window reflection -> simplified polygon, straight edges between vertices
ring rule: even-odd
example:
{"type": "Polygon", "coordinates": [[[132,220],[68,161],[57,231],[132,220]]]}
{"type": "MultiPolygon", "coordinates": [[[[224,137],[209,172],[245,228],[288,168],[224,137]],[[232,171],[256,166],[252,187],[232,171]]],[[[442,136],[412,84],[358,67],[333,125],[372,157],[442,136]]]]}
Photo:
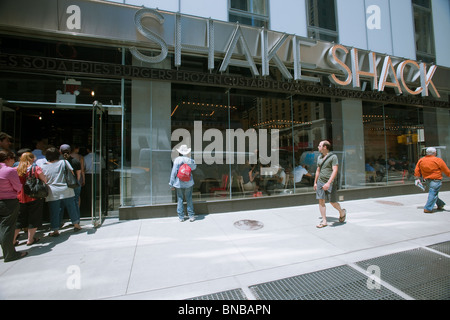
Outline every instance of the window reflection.
{"type": "Polygon", "coordinates": [[[230,126],[234,129],[241,129],[245,132],[255,132],[258,138],[257,146],[246,140],[246,163],[239,162],[232,167],[234,179],[238,182],[233,197],[240,197],[251,196],[258,197],[291,192],[292,186],[290,177],[293,161],[290,134],[288,129],[291,125],[291,104],[290,99],[277,97],[276,95],[263,97],[246,92],[235,91],[230,93],[230,101],[239,107],[230,111],[230,126]]]}
{"type": "Polygon", "coordinates": [[[413,172],[416,164],[421,155],[421,149],[425,146],[423,117],[419,108],[413,107],[386,105],[381,105],[365,103],[363,119],[364,123],[365,159],[366,185],[401,184],[412,183],[414,180],[413,172]]]}
{"type": "Polygon", "coordinates": [[[268,28],[269,26],[268,5],[266,0],[230,0],[229,5],[229,22],[238,22],[242,24],[257,27],[263,27],[268,28]]]}
{"type": "Polygon", "coordinates": [[[416,50],[417,58],[425,62],[432,63],[436,62],[435,51],[434,36],[432,16],[431,5],[430,1],[426,0],[413,0],[414,16],[414,24],[415,34],[416,50]]]}
{"type": "Polygon", "coordinates": [[[336,13],[335,0],[310,0],[307,2],[308,16],[308,37],[321,40],[338,42],[337,23],[336,13]]]}
{"type": "MultiPolygon", "coordinates": [[[[172,84],[172,109],[171,116],[172,134],[177,131],[186,133],[189,138],[186,142],[193,149],[192,156],[197,164],[197,168],[193,173],[194,183],[193,200],[223,199],[229,197],[230,184],[232,183],[229,172],[229,167],[226,162],[226,141],[225,141],[229,110],[237,107],[229,104],[224,88],[207,88],[172,84]]],[[[179,144],[182,138],[172,142],[172,148],[179,144]]]]}

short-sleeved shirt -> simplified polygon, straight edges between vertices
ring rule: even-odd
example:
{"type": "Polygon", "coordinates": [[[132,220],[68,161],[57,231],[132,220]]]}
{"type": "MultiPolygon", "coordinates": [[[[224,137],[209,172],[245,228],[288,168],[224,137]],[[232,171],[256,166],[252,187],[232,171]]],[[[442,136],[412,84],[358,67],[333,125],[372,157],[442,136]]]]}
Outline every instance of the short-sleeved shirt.
{"type": "Polygon", "coordinates": [[[68,160],[72,167],[74,172],[76,171],[81,170],[81,164],[79,160],[74,158],[69,158],[69,160],[68,160]]]}
{"type": "Polygon", "coordinates": [[[300,165],[296,167],[295,166],[294,173],[294,182],[296,183],[301,182],[302,179],[304,175],[308,173],[308,171],[300,165]]]}
{"type": "MultiPolygon", "coordinates": [[[[81,162],[77,159],[72,157],[68,157],[70,158],[66,160],[69,162],[73,169],[73,171],[76,177],[77,177],[76,171],[81,171],[81,162]]],[[[81,181],[79,181],[80,183],[80,187],[81,185],[81,181]]]]}
{"type": "Polygon", "coordinates": [[[16,168],[9,167],[4,163],[0,163],[0,200],[13,199],[17,199],[17,196],[22,187],[16,168]]]}
{"type": "Polygon", "coordinates": [[[333,167],[338,165],[338,157],[334,154],[330,152],[329,152],[327,156],[324,159],[323,155],[319,155],[317,162],[317,166],[320,167],[320,171],[319,175],[318,180],[324,183],[327,183],[332,174],[333,170],[333,167]]]}
{"type": "Polygon", "coordinates": [[[43,172],[47,179],[47,183],[49,187],[49,194],[46,199],[46,201],[54,201],[67,198],[74,197],[75,194],[73,189],[68,187],[65,178],[65,166],[67,165],[68,170],[73,170],[69,162],[65,160],[60,160],[55,162],[47,162],[42,165],[43,172]]]}

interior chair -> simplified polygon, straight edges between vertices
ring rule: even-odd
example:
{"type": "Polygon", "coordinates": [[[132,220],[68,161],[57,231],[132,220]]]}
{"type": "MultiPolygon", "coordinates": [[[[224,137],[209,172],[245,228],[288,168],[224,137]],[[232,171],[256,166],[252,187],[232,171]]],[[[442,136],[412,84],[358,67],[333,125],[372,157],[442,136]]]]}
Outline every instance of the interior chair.
{"type": "Polygon", "coordinates": [[[211,187],[209,191],[211,193],[215,193],[217,191],[227,191],[227,190],[229,175],[225,174],[222,175],[221,183],[219,187],[211,187]]]}

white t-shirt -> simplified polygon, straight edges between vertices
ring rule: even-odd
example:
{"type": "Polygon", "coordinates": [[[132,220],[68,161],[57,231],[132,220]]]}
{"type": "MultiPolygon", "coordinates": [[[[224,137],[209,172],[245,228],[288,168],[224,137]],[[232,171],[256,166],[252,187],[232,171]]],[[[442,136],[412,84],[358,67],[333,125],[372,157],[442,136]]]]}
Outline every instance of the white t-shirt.
{"type": "Polygon", "coordinates": [[[283,169],[278,175],[281,179],[281,181],[279,183],[283,185],[285,185],[286,181],[286,174],[283,169]]]}
{"type": "Polygon", "coordinates": [[[49,187],[49,194],[46,198],[46,201],[54,201],[62,199],[70,198],[75,196],[74,190],[68,187],[65,180],[65,165],[67,165],[68,170],[73,170],[69,162],[65,160],[59,160],[53,163],[48,162],[43,163],[41,167],[43,172],[47,179],[47,183],[49,187]]]}
{"type": "Polygon", "coordinates": [[[303,175],[308,173],[308,171],[300,165],[294,168],[294,182],[297,183],[301,181],[303,176],[303,175]]]}

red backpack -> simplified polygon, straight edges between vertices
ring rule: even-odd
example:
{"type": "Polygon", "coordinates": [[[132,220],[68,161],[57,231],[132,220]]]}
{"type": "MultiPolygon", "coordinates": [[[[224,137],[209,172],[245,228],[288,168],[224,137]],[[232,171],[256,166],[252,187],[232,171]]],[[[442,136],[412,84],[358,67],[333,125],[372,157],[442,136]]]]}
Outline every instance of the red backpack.
{"type": "Polygon", "coordinates": [[[191,177],[191,168],[188,164],[184,163],[179,169],[177,175],[178,178],[182,181],[186,182],[190,181],[191,177]]]}

